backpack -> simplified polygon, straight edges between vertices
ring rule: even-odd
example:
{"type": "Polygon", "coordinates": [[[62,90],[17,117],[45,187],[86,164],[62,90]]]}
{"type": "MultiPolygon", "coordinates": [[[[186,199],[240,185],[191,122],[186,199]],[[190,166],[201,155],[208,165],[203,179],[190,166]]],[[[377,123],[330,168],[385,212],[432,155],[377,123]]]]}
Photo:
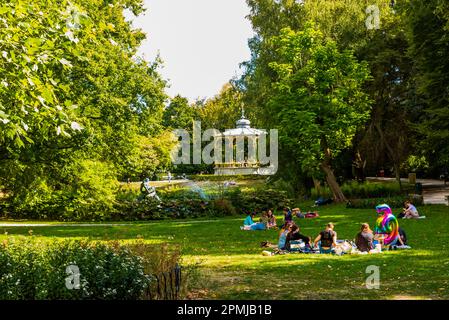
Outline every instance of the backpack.
{"type": "Polygon", "coordinates": [[[334,232],[331,230],[327,230],[329,231],[323,231],[321,237],[321,246],[324,247],[331,247],[332,243],[332,238],[333,240],[334,232]]]}

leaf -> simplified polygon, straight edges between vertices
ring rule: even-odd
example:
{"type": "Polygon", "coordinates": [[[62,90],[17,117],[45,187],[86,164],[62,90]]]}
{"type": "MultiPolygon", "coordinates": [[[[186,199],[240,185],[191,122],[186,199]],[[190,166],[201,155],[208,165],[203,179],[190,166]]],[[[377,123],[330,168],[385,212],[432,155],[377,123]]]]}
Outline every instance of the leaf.
{"type": "Polygon", "coordinates": [[[10,12],[10,8],[6,6],[2,6],[1,8],[0,6],[0,15],[4,14],[8,12],[10,12]]]}
{"type": "Polygon", "coordinates": [[[39,38],[29,38],[25,41],[25,45],[27,49],[28,54],[34,54],[38,51],[42,40],[39,38]]]}

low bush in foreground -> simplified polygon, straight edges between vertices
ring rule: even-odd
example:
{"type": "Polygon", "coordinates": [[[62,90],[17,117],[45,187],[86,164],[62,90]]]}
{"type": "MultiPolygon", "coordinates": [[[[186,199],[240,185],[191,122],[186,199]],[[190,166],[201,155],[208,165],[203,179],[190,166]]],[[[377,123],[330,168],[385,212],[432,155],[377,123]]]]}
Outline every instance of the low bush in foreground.
{"type": "MultiPolygon", "coordinates": [[[[0,300],[55,300],[112,299],[119,300],[154,299],[160,297],[157,292],[153,292],[155,279],[161,273],[166,273],[179,266],[180,257],[178,249],[169,251],[166,246],[151,246],[139,241],[125,245],[121,245],[117,242],[99,242],[74,240],[40,241],[30,237],[10,238],[0,245],[0,300]]],[[[172,296],[179,297],[186,288],[179,280],[177,294],[172,296]]],[[[184,281],[188,278],[185,274],[184,281]]]]}

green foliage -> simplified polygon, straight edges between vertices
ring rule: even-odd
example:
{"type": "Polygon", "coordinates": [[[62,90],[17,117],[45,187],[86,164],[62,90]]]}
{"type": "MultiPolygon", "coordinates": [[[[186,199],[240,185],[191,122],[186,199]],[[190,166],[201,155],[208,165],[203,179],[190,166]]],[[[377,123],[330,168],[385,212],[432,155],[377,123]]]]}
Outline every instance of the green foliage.
{"type": "Polygon", "coordinates": [[[21,176],[26,180],[16,184],[18,188],[11,188],[15,196],[11,197],[8,206],[9,215],[17,218],[21,217],[66,220],[98,220],[107,219],[113,209],[119,185],[114,171],[109,164],[99,161],[85,160],[67,165],[64,172],[52,172],[55,176],[59,176],[60,181],[46,180],[44,175],[36,177],[29,176],[26,169],[21,176]],[[49,186],[49,181],[56,184],[49,186]]]}
{"type": "Polygon", "coordinates": [[[245,181],[260,180],[264,178],[264,177],[257,175],[221,175],[207,174],[203,174],[201,175],[193,175],[189,176],[189,178],[195,181],[208,181],[215,182],[234,181],[245,181]]]}
{"type": "Polygon", "coordinates": [[[71,200],[64,211],[65,217],[77,220],[87,220],[93,216],[97,219],[105,218],[101,215],[111,211],[114,205],[116,193],[119,185],[114,173],[108,165],[104,163],[96,161],[87,160],[75,165],[73,169],[76,174],[73,181],[70,185],[71,189],[69,196],[71,200]]]}
{"type": "Polygon", "coordinates": [[[449,99],[447,94],[449,79],[449,63],[447,57],[449,53],[448,23],[449,9],[447,2],[438,0],[425,1],[421,0],[400,1],[399,11],[405,22],[405,29],[409,45],[408,55],[413,62],[414,73],[411,93],[416,113],[420,116],[415,127],[419,134],[419,148],[434,166],[447,166],[449,162],[449,148],[447,142],[449,138],[449,99]]]}
{"type": "Polygon", "coordinates": [[[202,125],[203,128],[211,128],[223,131],[227,129],[234,128],[236,122],[240,116],[242,104],[242,93],[238,91],[239,90],[230,84],[226,84],[216,96],[206,101],[198,110],[202,125]]]}
{"type": "Polygon", "coordinates": [[[404,170],[407,172],[421,172],[426,170],[429,168],[429,164],[425,156],[422,156],[410,155],[407,159],[402,168],[404,170]]]}
{"type": "MultiPolygon", "coordinates": [[[[362,199],[383,198],[381,197],[389,198],[398,196],[405,197],[408,193],[412,193],[414,190],[414,186],[410,185],[404,185],[401,191],[400,185],[396,183],[372,182],[366,182],[362,183],[355,181],[351,181],[343,184],[341,188],[345,195],[350,199],[362,199]]],[[[312,199],[316,199],[321,196],[327,198],[331,198],[332,194],[331,190],[327,187],[320,187],[320,189],[313,188],[311,191],[311,195],[312,199]]]]}
{"type": "Polygon", "coordinates": [[[165,127],[169,127],[173,129],[184,129],[190,132],[192,131],[193,121],[197,119],[197,111],[195,107],[189,104],[188,99],[178,95],[171,100],[170,103],[164,111],[163,118],[163,123],[165,127]]]}
{"type": "Polygon", "coordinates": [[[296,32],[289,29],[283,29],[280,36],[272,39],[273,48],[279,54],[280,59],[270,64],[278,76],[278,80],[274,85],[274,96],[271,103],[273,110],[278,114],[280,137],[295,153],[303,168],[314,169],[328,157],[335,156],[344,149],[349,147],[358,127],[368,119],[370,107],[368,98],[361,88],[364,82],[369,79],[369,74],[366,64],[359,64],[350,51],[340,52],[334,42],[324,40],[319,32],[308,26],[304,31],[296,32]]]}
{"type": "MultiPolygon", "coordinates": [[[[269,103],[272,97],[272,83],[278,79],[269,64],[280,59],[279,54],[266,44],[269,38],[280,35],[283,28],[288,28],[296,32],[303,30],[308,21],[312,21],[325,38],[334,42],[340,52],[351,49],[358,61],[366,61],[372,80],[364,84],[363,91],[369,95],[373,107],[365,128],[359,127],[353,142],[353,148],[341,151],[352,157],[358,149],[363,158],[367,160],[367,169],[376,172],[381,166],[386,167],[393,165],[398,169],[401,164],[407,157],[416,136],[412,132],[419,110],[412,110],[417,106],[410,93],[410,82],[413,57],[407,56],[408,45],[404,34],[404,17],[398,14],[397,6],[403,1],[395,1],[394,7],[391,0],[356,1],[348,0],[281,1],[265,0],[246,0],[251,10],[249,18],[256,33],[255,37],[250,40],[251,60],[243,64],[246,72],[238,83],[244,91],[244,100],[247,106],[254,114],[258,114],[257,121],[268,127],[277,122],[277,114],[269,103]],[[368,30],[365,23],[368,17],[366,10],[368,5],[376,5],[380,12],[380,28],[368,30]]],[[[289,158],[288,154],[293,147],[280,144],[281,159],[280,174],[294,180],[293,184],[298,191],[306,186],[304,177],[311,173],[309,167],[302,170],[295,168],[298,156],[289,158]]],[[[333,169],[341,172],[347,169],[334,161],[333,169]]],[[[305,128],[298,127],[298,131],[305,128]]]]}
{"type": "Polygon", "coordinates": [[[143,12],[143,2],[139,0],[117,1],[70,1],[42,0],[32,1],[8,0],[0,5],[0,183],[8,194],[8,211],[15,216],[58,218],[74,215],[69,219],[100,219],[113,206],[118,179],[141,178],[169,166],[169,153],[173,144],[172,137],[161,125],[165,95],[164,90],[166,83],[158,74],[159,60],[149,63],[134,56],[145,37],[141,31],[132,29],[131,23],[125,21],[124,10],[129,8],[135,15],[143,12]]]}
{"type": "Polygon", "coordinates": [[[133,254],[129,248],[113,244],[109,244],[81,241],[55,241],[48,243],[31,239],[9,239],[0,246],[0,299],[5,300],[41,300],[56,299],[60,300],[83,299],[126,299],[133,300],[142,298],[145,290],[149,284],[149,277],[144,272],[144,266],[141,258],[133,254]],[[80,290],[75,290],[66,289],[67,267],[75,264],[80,270],[80,290]]]}
{"type": "MultiPolygon", "coordinates": [[[[404,196],[395,196],[393,197],[372,198],[368,199],[351,199],[347,204],[347,208],[371,209],[375,208],[378,205],[384,203],[388,204],[392,208],[402,208],[405,201],[410,199],[410,197],[404,196]]],[[[413,201],[414,205],[423,205],[423,201],[422,197],[413,197],[412,201],[413,201]]]]}
{"type": "Polygon", "coordinates": [[[260,187],[250,188],[231,187],[225,190],[207,189],[204,191],[206,198],[202,197],[199,193],[185,188],[174,188],[163,190],[159,190],[158,193],[163,202],[159,202],[151,198],[146,198],[140,201],[135,201],[137,194],[132,192],[121,194],[118,200],[115,213],[112,219],[119,220],[143,220],[176,219],[207,217],[215,217],[232,216],[256,210],[257,211],[265,210],[271,208],[276,210],[283,207],[292,205],[293,201],[285,191],[267,188],[264,186],[260,187]]]}
{"type": "MultiPolygon", "coordinates": [[[[35,140],[31,132],[37,130],[46,135],[56,131],[67,135],[75,131],[71,127],[71,121],[76,119],[73,112],[74,104],[69,100],[70,88],[64,84],[64,74],[68,73],[77,59],[79,48],[76,32],[69,27],[69,23],[78,24],[86,24],[86,15],[80,10],[76,18],[70,14],[69,1],[61,1],[57,6],[55,2],[41,1],[28,2],[16,0],[2,1],[0,12],[0,37],[1,41],[0,78],[0,144],[3,148],[10,147],[21,148],[35,140]]],[[[72,7],[73,11],[80,8],[72,7]]]]}

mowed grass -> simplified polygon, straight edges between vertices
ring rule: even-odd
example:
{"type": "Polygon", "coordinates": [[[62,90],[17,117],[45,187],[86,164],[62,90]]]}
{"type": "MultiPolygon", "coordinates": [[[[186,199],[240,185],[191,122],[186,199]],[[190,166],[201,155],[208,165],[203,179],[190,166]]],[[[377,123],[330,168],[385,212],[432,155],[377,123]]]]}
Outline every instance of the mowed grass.
{"type": "MultiPolygon", "coordinates": [[[[245,217],[204,220],[163,221],[144,223],[130,223],[124,226],[95,226],[87,227],[50,225],[45,227],[1,227],[0,240],[19,235],[29,236],[30,228],[34,237],[42,237],[50,240],[54,238],[87,238],[99,240],[114,240],[127,241],[142,237],[149,243],[164,243],[177,244],[181,246],[185,263],[200,262],[201,278],[194,289],[196,298],[211,299],[449,299],[449,206],[435,205],[418,208],[428,218],[421,220],[399,220],[400,226],[406,230],[412,250],[392,251],[374,255],[346,255],[342,256],[293,254],[270,256],[262,256],[263,249],[259,246],[261,241],[277,242],[278,231],[241,231],[239,227],[245,217]],[[371,265],[380,266],[380,290],[366,288],[366,268],[371,265]]],[[[303,233],[314,237],[328,221],[335,224],[339,239],[353,239],[361,223],[368,222],[373,227],[376,216],[375,210],[357,209],[347,209],[342,204],[319,208],[320,217],[315,219],[296,219],[303,233]]],[[[280,216],[278,223],[282,222],[280,216]]]]}

